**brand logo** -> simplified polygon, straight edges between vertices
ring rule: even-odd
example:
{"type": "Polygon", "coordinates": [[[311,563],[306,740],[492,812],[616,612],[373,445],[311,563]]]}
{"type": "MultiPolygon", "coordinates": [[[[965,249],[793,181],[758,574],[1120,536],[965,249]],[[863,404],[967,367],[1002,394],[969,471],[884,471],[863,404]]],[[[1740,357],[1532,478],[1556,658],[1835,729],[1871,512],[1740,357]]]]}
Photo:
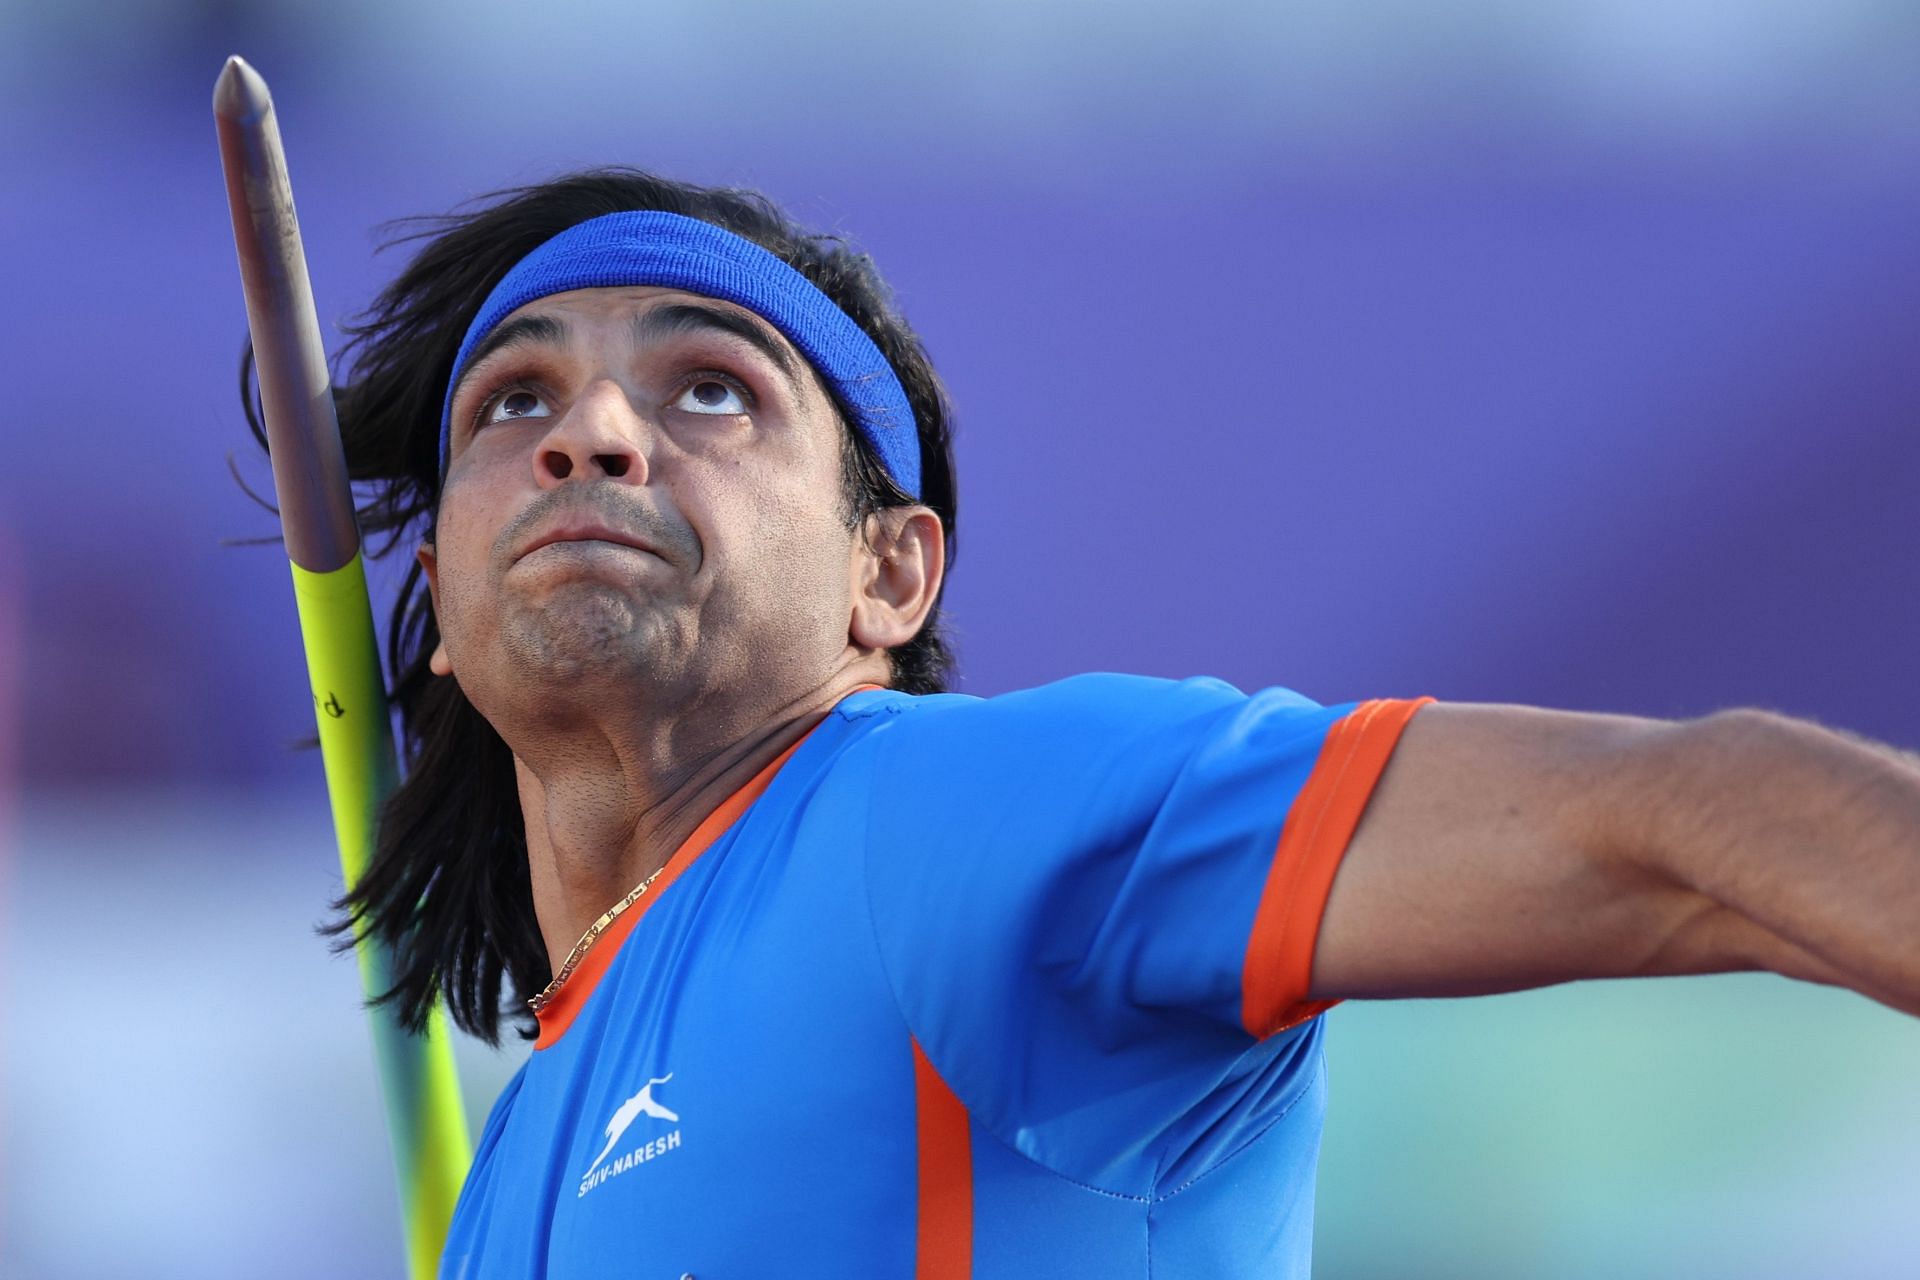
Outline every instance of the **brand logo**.
{"type": "Polygon", "coordinates": [[[682,1140],[681,1131],[676,1128],[629,1150],[609,1163],[608,1158],[637,1119],[642,1115],[677,1126],[680,1116],[653,1097],[654,1088],[672,1080],[671,1071],[667,1076],[651,1079],[636,1093],[617,1108],[605,1126],[606,1143],[581,1179],[578,1194],[581,1198],[606,1181],[680,1146],[682,1140]]]}

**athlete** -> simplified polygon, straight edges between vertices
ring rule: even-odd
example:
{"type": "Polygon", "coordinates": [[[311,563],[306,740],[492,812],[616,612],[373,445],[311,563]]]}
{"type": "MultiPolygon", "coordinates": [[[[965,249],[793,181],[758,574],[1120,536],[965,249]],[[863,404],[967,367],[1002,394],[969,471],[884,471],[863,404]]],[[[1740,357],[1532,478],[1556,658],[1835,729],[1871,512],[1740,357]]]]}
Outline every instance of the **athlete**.
{"type": "Polygon", "coordinates": [[[1395,699],[1323,707],[1290,692],[1096,674],[988,700],[941,693],[950,664],[938,617],[957,512],[945,401],[929,362],[865,257],[796,228],[761,198],[618,170],[525,187],[438,225],[357,331],[339,407],[354,474],[376,487],[363,523],[419,553],[393,618],[391,657],[409,767],[348,913],[398,947],[395,1000],[412,1019],[442,996],[459,1026],[489,1041],[517,1026],[535,1047],[488,1120],[442,1263],[447,1277],[1221,1277],[1306,1275],[1323,1096],[1321,1012],[1338,999],[1473,995],[1579,979],[1760,969],[1851,988],[1910,1014],[1920,1010],[1920,771],[1897,752],[1761,712],[1729,712],[1685,723],[1395,699]]]}

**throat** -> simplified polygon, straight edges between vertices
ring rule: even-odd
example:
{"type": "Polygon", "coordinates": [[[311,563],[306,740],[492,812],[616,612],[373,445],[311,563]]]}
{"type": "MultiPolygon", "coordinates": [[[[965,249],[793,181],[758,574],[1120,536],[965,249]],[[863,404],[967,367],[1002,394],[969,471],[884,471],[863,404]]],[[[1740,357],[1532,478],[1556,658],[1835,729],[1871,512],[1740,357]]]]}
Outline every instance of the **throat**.
{"type": "Polygon", "coordinates": [[[687,788],[651,801],[619,775],[590,778],[539,778],[516,759],[535,909],[552,969],[557,976],[573,953],[634,895],[638,887],[653,880],[698,821],[694,808],[700,788],[687,788]]]}
{"type": "Polygon", "coordinates": [[[524,821],[535,912],[553,972],[558,975],[582,944],[607,927],[604,917],[632,908],[621,903],[642,898],[641,886],[652,883],[715,816],[737,808],[736,799],[789,753],[823,717],[830,705],[785,719],[722,749],[695,757],[689,766],[675,771],[634,767],[631,758],[574,759],[536,768],[515,754],[516,776],[524,821]]]}

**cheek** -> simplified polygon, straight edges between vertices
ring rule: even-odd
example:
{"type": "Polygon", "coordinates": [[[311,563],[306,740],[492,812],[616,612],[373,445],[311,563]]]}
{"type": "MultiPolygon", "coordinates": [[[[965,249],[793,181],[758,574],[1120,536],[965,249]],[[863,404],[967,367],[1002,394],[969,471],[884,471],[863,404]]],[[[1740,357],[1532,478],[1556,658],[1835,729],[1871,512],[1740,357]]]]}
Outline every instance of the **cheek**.
{"type": "Polygon", "coordinates": [[[450,539],[442,531],[438,545],[440,556],[435,618],[441,639],[450,656],[458,659],[467,648],[465,640],[471,629],[469,605],[474,596],[450,539]]]}
{"type": "Polygon", "coordinates": [[[438,564],[440,619],[443,635],[458,630],[462,620],[472,614],[476,605],[487,597],[488,540],[485,536],[483,513],[475,510],[475,504],[455,492],[451,483],[440,509],[436,530],[436,548],[438,564]]]}
{"type": "Polygon", "coordinates": [[[775,586],[794,613],[803,613],[819,621],[820,625],[844,630],[850,598],[850,535],[836,513],[808,509],[791,512],[789,522],[781,531],[784,539],[777,553],[781,563],[775,586]]]}
{"type": "Polygon", "coordinates": [[[816,612],[818,599],[846,594],[849,533],[841,519],[838,503],[822,503],[818,493],[792,488],[743,496],[725,520],[732,534],[718,550],[737,567],[729,576],[770,603],[773,610],[816,612]]]}

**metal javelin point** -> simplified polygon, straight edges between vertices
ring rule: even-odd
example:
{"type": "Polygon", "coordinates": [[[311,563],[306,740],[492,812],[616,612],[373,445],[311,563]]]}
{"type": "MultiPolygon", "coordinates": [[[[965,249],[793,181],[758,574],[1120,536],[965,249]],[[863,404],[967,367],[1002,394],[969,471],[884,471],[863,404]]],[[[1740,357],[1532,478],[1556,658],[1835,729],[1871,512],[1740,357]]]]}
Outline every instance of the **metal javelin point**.
{"type": "Polygon", "coordinates": [[[345,566],[359,549],[359,535],[332,396],[332,388],[272,98],[265,81],[240,56],[229,58],[216,84],[213,103],[277,492],[289,559],[309,571],[326,572],[345,566]]]}

